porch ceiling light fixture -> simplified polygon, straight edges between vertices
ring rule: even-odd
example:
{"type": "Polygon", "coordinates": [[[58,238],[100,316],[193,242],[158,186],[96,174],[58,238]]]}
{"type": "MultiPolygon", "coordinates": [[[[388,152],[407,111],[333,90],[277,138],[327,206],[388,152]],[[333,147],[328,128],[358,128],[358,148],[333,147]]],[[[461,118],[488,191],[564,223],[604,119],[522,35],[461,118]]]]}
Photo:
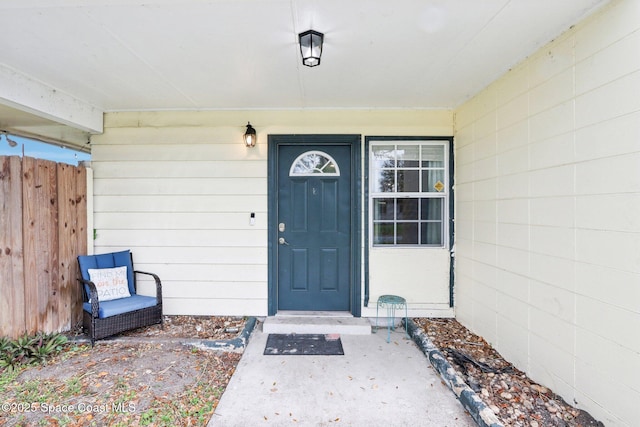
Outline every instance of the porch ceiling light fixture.
{"type": "Polygon", "coordinates": [[[246,131],[243,138],[245,143],[246,147],[255,147],[257,138],[256,131],[251,125],[250,122],[248,122],[246,131]]]}
{"type": "Polygon", "coordinates": [[[303,65],[310,67],[314,67],[320,65],[320,61],[322,52],[324,34],[313,30],[309,30],[299,34],[299,42],[303,65]]]}

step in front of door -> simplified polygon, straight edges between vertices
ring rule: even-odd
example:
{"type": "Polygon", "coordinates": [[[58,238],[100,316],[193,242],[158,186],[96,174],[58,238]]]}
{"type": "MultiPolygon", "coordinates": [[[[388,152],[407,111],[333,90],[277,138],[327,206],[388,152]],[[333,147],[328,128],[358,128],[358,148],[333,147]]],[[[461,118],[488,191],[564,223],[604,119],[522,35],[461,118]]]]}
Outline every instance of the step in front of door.
{"type": "Polygon", "coordinates": [[[266,318],[263,325],[263,333],[276,334],[332,334],[355,335],[367,335],[371,334],[371,322],[367,318],[344,317],[322,317],[300,316],[275,316],[266,318]]]}

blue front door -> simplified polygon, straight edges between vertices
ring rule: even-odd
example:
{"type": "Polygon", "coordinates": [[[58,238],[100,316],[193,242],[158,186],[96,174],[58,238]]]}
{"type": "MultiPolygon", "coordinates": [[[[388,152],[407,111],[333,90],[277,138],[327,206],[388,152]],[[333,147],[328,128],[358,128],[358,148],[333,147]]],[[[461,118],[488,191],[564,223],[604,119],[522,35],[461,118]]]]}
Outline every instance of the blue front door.
{"type": "Polygon", "coordinates": [[[319,144],[282,144],[277,147],[277,240],[276,244],[277,292],[277,310],[286,310],[351,311],[352,251],[352,195],[351,145],[319,144]]]}

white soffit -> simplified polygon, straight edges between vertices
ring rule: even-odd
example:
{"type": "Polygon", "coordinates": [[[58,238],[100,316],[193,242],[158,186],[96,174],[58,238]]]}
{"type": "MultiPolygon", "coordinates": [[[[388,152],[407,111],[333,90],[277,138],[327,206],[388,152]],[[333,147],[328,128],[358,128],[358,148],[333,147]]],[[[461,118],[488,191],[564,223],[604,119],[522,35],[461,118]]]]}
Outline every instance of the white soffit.
{"type": "Polygon", "coordinates": [[[3,22],[0,40],[0,102],[93,133],[101,132],[101,112],[150,110],[371,108],[386,109],[455,108],[549,41],[603,5],[607,0],[275,0],[3,0],[0,7],[3,22]],[[312,68],[302,66],[297,42],[297,34],[311,28],[326,34],[321,66],[312,68]]]}

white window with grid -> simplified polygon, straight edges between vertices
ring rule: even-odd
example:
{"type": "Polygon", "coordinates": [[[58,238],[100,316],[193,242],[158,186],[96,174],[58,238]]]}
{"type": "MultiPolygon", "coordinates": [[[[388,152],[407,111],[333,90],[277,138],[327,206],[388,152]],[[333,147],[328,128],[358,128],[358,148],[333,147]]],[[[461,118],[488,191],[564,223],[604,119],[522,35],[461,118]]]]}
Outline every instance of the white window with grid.
{"type": "Polygon", "coordinates": [[[448,141],[372,141],[370,145],[369,177],[370,181],[369,195],[370,209],[370,240],[373,246],[395,246],[446,247],[449,187],[448,178],[448,141]]]}

